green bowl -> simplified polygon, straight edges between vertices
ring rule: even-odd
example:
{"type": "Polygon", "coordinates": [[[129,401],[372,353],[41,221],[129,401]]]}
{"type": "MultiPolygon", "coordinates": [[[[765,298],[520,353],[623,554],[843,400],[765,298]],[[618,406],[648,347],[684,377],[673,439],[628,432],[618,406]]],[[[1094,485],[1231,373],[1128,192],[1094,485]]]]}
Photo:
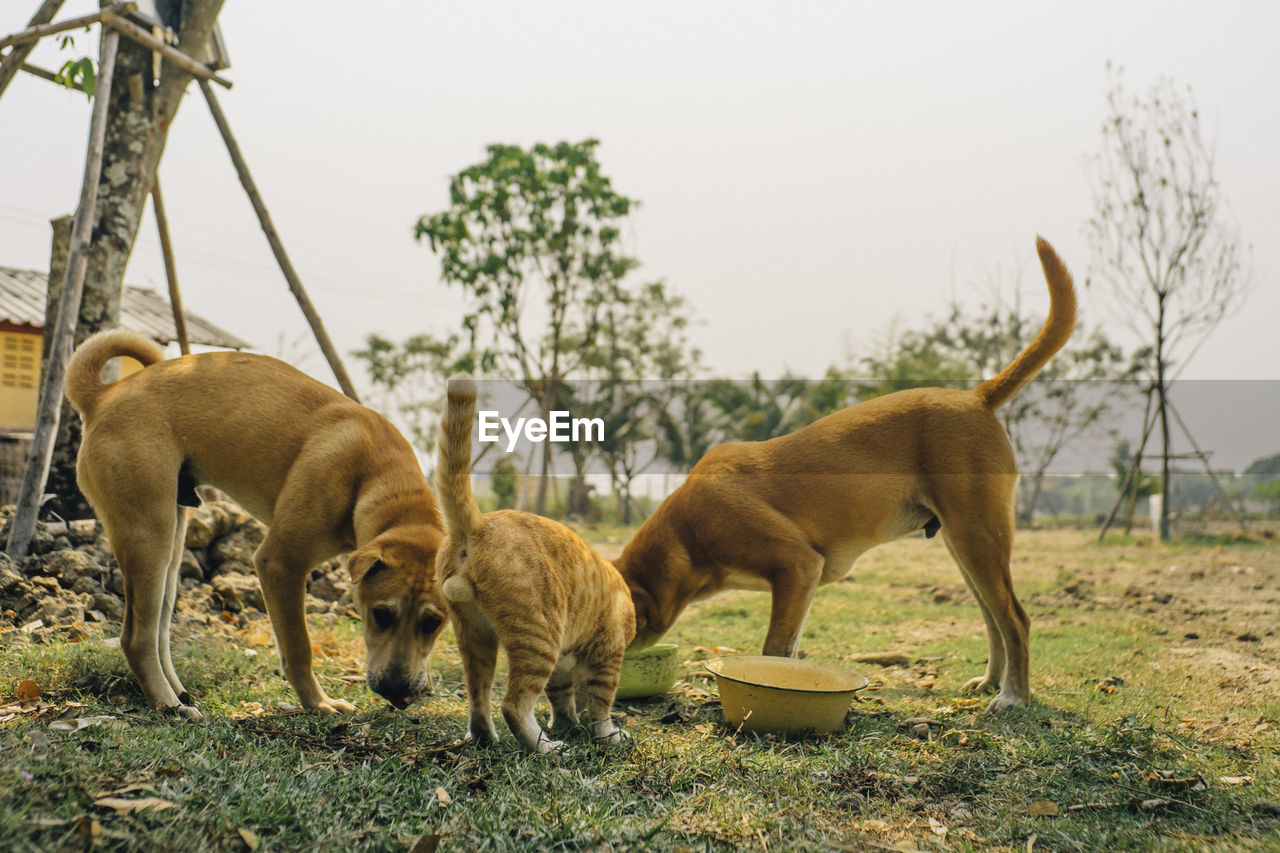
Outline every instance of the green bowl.
{"type": "Polygon", "coordinates": [[[620,699],[634,699],[654,696],[668,692],[675,683],[679,661],[677,644],[660,643],[643,648],[628,651],[624,658],[616,697],[620,699]]]}

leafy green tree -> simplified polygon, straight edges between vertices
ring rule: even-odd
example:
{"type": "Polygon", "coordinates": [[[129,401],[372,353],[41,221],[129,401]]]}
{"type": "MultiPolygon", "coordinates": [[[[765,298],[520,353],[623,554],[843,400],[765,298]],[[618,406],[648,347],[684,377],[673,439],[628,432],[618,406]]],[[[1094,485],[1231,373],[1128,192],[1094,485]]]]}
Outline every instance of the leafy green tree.
{"type": "Polygon", "coordinates": [[[913,387],[956,386],[966,384],[977,377],[972,350],[964,347],[954,335],[961,313],[959,307],[953,306],[947,319],[925,328],[901,328],[896,319],[879,338],[870,352],[857,358],[850,372],[856,375],[855,385],[858,396],[863,400],[913,387]]]}
{"type": "Polygon", "coordinates": [[[364,363],[374,390],[369,403],[386,413],[406,431],[412,443],[428,458],[433,457],[439,421],[445,404],[445,380],[455,372],[475,372],[476,359],[473,353],[465,349],[457,334],[441,339],[428,334],[418,334],[398,343],[372,333],[366,339],[366,347],[352,354],[364,363]]]}
{"type": "Polygon", "coordinates": [[[623,524],[631,523],[632,489],[635,478],[662,457],[661,437],[668,429],[672,411],[677,408],[687,386],[680,381],[699,372],[701,351],[692,344],[688,334],[690,319],[685,298],[672,292],[662,281],[649,284],[635,295],[617,322],[609,318],[609,364],[606,383],[610,419],[617,425],[613,432],[606,428],[606,440],[599,449],[607,464],[623,524]]]}
{"type": "Polygon", "coordinates": [[[491,475],[491,488],[496,498],[498,509],[508,509],[514,507],[516,492],[518,485],[518,473],[514,464],[507,457],[502,457],[495,463],[491,475]]]}
{"type": "MultiPolygon", "coordinates": [[[[469,303],[462,323],[484,372],[518,379],[546,419],[563,396],[562,385],[594,351],[602,328],[602,311],[617,301],[623,279],[638,263],[622,251],[620,224],[639,203],[615,191],[596,160],[597,139],[578,143],[538,144],[529,149],[503,144],[489,145],[487,159],[458,173],[450,182],[450,204],[446,210],[419,218],[414,234],[440,256],[443,280],[462,289],[469,303]]],[[[536,509],[545,512],[552,446],[544,442],[536,509]]]]}
{"type": "Polygon", "coordinates": [[[788,434],[830,413],[843,408],[851,402],[849,382],[834,368],[830,368],[821,380],[812,381],[787,373],[777,380],[764,380],[757,371],[746,381],[715,379],[698,384],[697,391],[712,409],[712,425],[708,432],[714,439],[713,444],[729,441],[762,441],[788,434]]]}
{"type": "Polygon", "coordinates": [[[1145,99],[1126,94],[1116,69],[1108,95],[1101,153],[1095,159],[1095,214],[1085,227],[1095,254],[1090,282],[1103,286],[1113,298],[1116,315],[1151,345],[1151,391],[1160,428],[1162,509],[1160,538],[1169,539],[1170,427],[1167,400],[1169,384],[1219,322],[1242,301],[1247,285],[1239,235],[1226,217],[1222,190],[1214,175],[1215,157],[1212,143],[1204,139],[1197,110],[1189,88],[1184,95],[1167,79],[1155,85],[1145,99]]]}
{"type": "Polygon", "coordinates": [[[1275,479],[1256,484],[1253,488],[1253,497],[1267,505],[1268,509],[1273,514],[1280,514],[1280,479],[1275,479]]]}

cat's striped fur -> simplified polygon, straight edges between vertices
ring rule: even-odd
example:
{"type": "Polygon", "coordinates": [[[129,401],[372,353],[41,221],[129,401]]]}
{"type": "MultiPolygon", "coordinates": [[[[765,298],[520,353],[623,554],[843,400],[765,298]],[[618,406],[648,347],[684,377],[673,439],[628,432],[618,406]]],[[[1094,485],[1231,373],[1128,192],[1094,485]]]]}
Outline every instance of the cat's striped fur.
{"type": "Polygon", "coordinates": [[[540,728],[533,711],[537,696],[545,690],[552,706],[551,729],[558,732],[573,725],[582,711],[588,711],[591,733],[598,739],[616,743],[626,736],[610,716],[624,652],[636,632],[631,596],[619,573],[567,526],[534,514],[506,509],[482,515],[470,485],[471,437],[476,408],[476,384],[468,377],[453,377],[448,383],[448,403],[440,436],[436,488],[449,535],[438,551],[437,578],[452,617],[465,675],[470,711],[468,738],[485,744],[497,739],[490,712],[490,696],[499,646],[506,652],[509,665],[507,688],[501,704],[504,719],[525,750],[547,752],[563,746],[540,728]]]}

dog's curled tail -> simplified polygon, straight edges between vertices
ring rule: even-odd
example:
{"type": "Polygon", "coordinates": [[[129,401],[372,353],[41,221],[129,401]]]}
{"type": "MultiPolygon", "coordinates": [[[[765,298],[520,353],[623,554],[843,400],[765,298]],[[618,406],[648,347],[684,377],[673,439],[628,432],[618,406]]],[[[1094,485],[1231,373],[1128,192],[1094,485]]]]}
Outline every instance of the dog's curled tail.
{"type": "Polygon", "coordinates": [[[1045,324],[1036,337],[1003,371],[979,385],[974,391],[988,409],[995,409],[1012,397],[1029,381],[1036,376],[1048,361],[1066,342],[1075,328],[1076,302],[1072,277],[1050,244],[1043,237],[1037,237],[1037,250],[1050,293],[1050,312],[1045,324]]]}
{"type": "Polygon", "coordinates": [[[76,410],[85,418],[90,417],[102,392],[110,385],[101,379],[101,371],[109,360],[116,357],[127,356],[138,361],[145,367],[164,360],[163,350],[158,344],[144,335],[126,329],[113,329],[99,332],[84,341],[76,350],[68,363],[65,385],[65,393],[76,410]]]}
{"type": "Polygon", "coordinates": [[[471,490],[471,434],[476,415],[477,389],[475,382],[466,375],[455,375],[449,379],[447,387],[447,406],[441,425],[435,483],[449,535],[456,543],[466,543],[483,524],[483,516],[471,490]]]}

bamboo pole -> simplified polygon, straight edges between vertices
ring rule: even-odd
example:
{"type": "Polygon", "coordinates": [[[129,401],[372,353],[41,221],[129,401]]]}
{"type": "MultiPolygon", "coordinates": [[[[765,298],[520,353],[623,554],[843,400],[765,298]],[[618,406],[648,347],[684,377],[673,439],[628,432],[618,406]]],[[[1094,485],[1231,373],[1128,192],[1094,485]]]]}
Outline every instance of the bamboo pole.
{"type": "Polygon", "coordinates": [[[155,37],[143,28],[116,14],[107,13],[103,15],[102,22],[118,31],[123,35],[161,55],[179,67],[198,78],[212,80],[225,88],[231,89],[232,83],[214,72],[204,64],[155,37]]]}
{"type": "Polygon", "coordinates": [[[67,362],[70,356],[82,296],[102,165],[109,102],[120,34],[113,30],[105,30],[102,37],[99,84],[94,96],[89,138],[81,194],[72,230],[70,253],[47,365],[42,381],[35,432],[14,515],[11,521],[6,551],[13,558],[25,557],[35,526],[59,424],[67,362]]]}
{"type": "Polygon", "coordinates": [[[240,180],[258,216],[260,223],[288,285],[303,312],[330,367],[345,394],[358,402],[359,398],[338,354],[288,257],[283,245],[226,119],[207,81],[200,78],[198,83],[229,153],[240,180]]]}
{"type": "MultiPolygon", "coordinates": [[[[48,81],[63,84],[55,73],[41,67],[23,62],[20,67],[22,71],[48,81]]],[[[68,87],[92,95],[92,92],[88,91],[80,80],[73,85],[68,87]]]]}
{"type": "MultiPolygon", "coordinates": [[[[28,70],[24,64],[26,58],[34,48],[35,41],[20,46],[16,46],[0,60],[0,94],[1,96],[19,69],[28,70]]],[[[28,29],[42,25],[51,20],[63,4],[64,0],[44,0],[39,8],[29,21],[28,29]]]]}
{"type": "MultiPolygon", "coordinates": [[[[1151,405],[1151,394],[1149,390],[1144,415],[1144,426],[1141,441],[1132,461],[1129,469],[1119,488],[1116,500],[1101,528],[1097,541],[1101,542],[1113,523],[1121,505],[1126,500],[1126,490],[1132,490],[1134,503],[1140,486],[1141,476],[1141,464],[1144,451],[1155,423],[1151,405]]],[[[1131,529],[1134,504],[1130,503],[1126,528],[1126,536],[1131,529]]]]}
{"type": "Polygon", "coordinates": [[[175,333],[182,355],[190,353],[190,347],[183,306],[177,279],[176,268],[165,209],[162,196],[158,174],[153,183],[151,194],[164,263],[174,323],[175,333]]]}
{"type": "Polygon", "coordinates": [[[11,46],[31,44],[46,36],[98,23],[116,15],[128,14],[137,10],[137,2],[124,2],[112,5],[95,13],[55,23],[50,23],[31,26],[20,32],[0,39],[0,49],[11,46]]]}
{"type": "Polygon", "coordinates": [[[1234,516],[1242,530],[1247,529],[1247,522],[1242,510],[1238,509],[1235,504],[1227,494],[1217,475],[1212,469],[1208,455],[1201,449],[1184,421],[1175,407],[1170,402],[1168,406],[1173,415],[1175,420],[1193,449],[1192,456],[1200,460],[1226,510],[1234,516]]]}

